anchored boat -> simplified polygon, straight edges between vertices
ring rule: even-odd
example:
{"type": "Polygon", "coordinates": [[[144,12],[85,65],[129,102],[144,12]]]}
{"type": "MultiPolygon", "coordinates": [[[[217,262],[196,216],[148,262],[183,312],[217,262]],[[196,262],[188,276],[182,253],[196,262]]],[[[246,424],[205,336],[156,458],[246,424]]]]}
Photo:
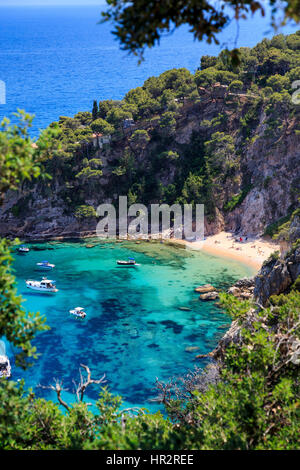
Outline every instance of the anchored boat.
{"type": "Polygon", "coordinates": [[[18,248],[18,252],[23,253],[28,253],[30,251],[29,248],[24,245],[22,245],[18,248]]]}
{"type": "Polygon", "coordinates": [[[83,308],[79,307],[77,307],[74,309],[69,311],[70,313],[71,314],[77,317],[84,318],[86,317],[86,313],[83,308]]]}
{"type": "Polygon", "coordinates": [[[6,354],[6,350],[5,345],[3,341],[0,341],[0,378],[4,377],[7,378],[11,377],[11,367],[9,359],[6,354]]]}
{"type": "Polygon", "coordinates": [[[128,261],[124,261],[120,260],[117,261],[117,265],[121,267],[131,267],[140,266],[135,260],[134,258],[128,258],[128,261]]]}
{"type": "Polygon", "coordinates": [[[38,270],[43,270],[47,271],[51,270],[56,266],[53,264],[51,264],[47,261],[43,261],[41,262],[36,264],[38,270]]]}
{"type": "Polygon", "coordinates": [[[41,293],[55,293],[59,291],[56,287],[55,282],[54,280],[48,280],[48,279],[44,277],[41,281],[31,280],[27,280],[26,283],[27,288],[37,291],[41,293]]]}

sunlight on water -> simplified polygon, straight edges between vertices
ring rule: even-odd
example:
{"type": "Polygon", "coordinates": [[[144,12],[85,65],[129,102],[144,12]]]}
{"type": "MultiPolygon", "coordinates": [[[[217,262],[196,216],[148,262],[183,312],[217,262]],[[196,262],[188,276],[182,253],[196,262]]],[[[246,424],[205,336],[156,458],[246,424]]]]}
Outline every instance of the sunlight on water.
{"type": "MultiPolygon", "coordinates": [[[[64,396],[69,402],[74,401],[72,379],[78,380],[78,369],[81,362],[91,367],[93,378],[99,378],[105,371],[109,388],[113,393],[122,395],[127,405],[145,406],[153,411],[158,406],[148,402],[155,394],[153,387],[156,377],[164,381],[171,377],[182,374],[195,365],[194,354],[205,354],[212,350],[229,325],[229,318],[213,303],[200,301],[193,288],[204,283],[211,283],[218,288],[225,288],[241,277],[253,275],[251,268],[230,260],[218,258],[206,254],[168,246],[159,243],[97,242],[60,243],[56,242],[40,245],[33,245],[29,255],[15,255],[15,265],[19,292],[26,299],[25,306],[27,310],[40,312],[47,317],[47,324],[51,327],[50,331],[39,334],[34,342],[41,356],[34,367],[24,371],[13,366],[13,380],[25,378],[27,386],[33,387],[38,396],[54,399],[53,393],[48,390],[37,388],[37,384],[48,385],[56,378],[63,379],[64,385],[70,391],[64,396]],[[53,295],[35,293],[27,289],[24,281],[29,278],[40,280],[43,273],[35,271],[35,263],[46,260],[57,265],[53,271],[44,274],[56,281],[59,292],[53,295]],[[116,267],[116,260],[126,258],[133,255],[141,266],[129,269],[116,267]],[[83,320],[71,316],[68,311],[77,306],[84,307],[88,316],[83,320]],[[187,352],[185,348],[193,346],[200,348],[195,352],[187,352]],[[92,249],[85,248],[89,243],[96,244],[92,249]],[[186,307],[191,310],[182,311],[178,307],[186,307]]],[[[99,391],[96,386],[88,389],[87,397],[92,400],[96,399],[99,391]]]]}

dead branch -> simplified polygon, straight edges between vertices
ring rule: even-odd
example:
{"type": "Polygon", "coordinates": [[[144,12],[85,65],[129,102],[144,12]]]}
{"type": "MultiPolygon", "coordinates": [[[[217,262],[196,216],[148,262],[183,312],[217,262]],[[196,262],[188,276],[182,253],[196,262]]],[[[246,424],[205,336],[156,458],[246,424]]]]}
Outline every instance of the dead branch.
{"type": "Polygon", "coordinates": [[[91,372],[88,366],[84,365],[85,364],[80,364],[79,372],[80,376],[80,381],[78,385],[77,386],[74,380],[73,381],[73,382],[75,386],[75,391],[78,401],[83,401],[84,395],[86,390],[89,385],[94,384],[102,384],[106,383],[105,376],[106,378],[106,374],[102,374],[104,375],[99,379],[92,379],[91,376],[91,372]],[[87,376],[87,377],[85,381],[82,374],[81,368],[85,369],[87,376]]]}
{"type": "MultiPolygon", "coordinates": [[[[88,386],[92,384],[99,384],[106,383],[105,379],[106,375],[105,374],[99,379],[91,379],[91,372],[88,366],[82,364],[79,366],[86,370],[87,376],[86,380],[84,380],[80,367],[79,370],[80,378],[80,383],[77,385],[73,379],[73,383],[75,387],[75,393],[77,397],[78,402],[82,402],[84,397],[85,392],[88,386]]],[[[67,391],[69,390],[62,387],[63,382],[58,380],[59,379],[54,379],[54,385],[44,386],[40,384],[37,386],[44,389],[49,389],[55,391],[57,395],[57,398],[60,404],[68,411],[70,411],[70,406],[62,399],[61,394],[63,391],[67,391]]],[[[91,403],[88,403],[86,405],[90,407],[91,403]]]]}
{"type": "Polygon", "coordinates": [[[61,397],[61,392],[64,391],[68,391],[68,389],[64,389],[62,386],[62,383],[64,382],[57,380],[59,379],[54,379],[55,383],[55,385],[44,386],[40,384],[37,386],[44,389],[50,389],[56,392],[59,403],[65,408],[66,408],[68,412],[70,409],[68,405],[61,397]]]}

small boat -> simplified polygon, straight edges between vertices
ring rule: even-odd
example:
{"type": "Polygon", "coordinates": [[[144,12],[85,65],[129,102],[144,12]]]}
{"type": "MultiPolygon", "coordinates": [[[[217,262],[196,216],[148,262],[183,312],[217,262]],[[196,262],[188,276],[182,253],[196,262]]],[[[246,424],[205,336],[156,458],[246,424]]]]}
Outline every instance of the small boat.
{"type": "Polygon", "coordinates": [[[41,262],[36,264],[38,270],[51,270],[56,266],[53,264],[51,264],[47,261],[43,261],[41,262]]]}
{"type": "Polygon", "coordinates": [[[31,280],[27,280],[26,283],[27,288],[37,291],[41,293],[55,293],[59,291],[56,287],[55,282],[54,280],[48,280],[48,279],[44,277],[41,281],[31,280]]]}
{"type": "Polygon", "coordinates": [[[139,264],[137,264],[134,258],[128,258],[128,261],[124,261],[118,260],[117,263],[118,266],[127,267],[132,267],[139,266],[139,264]]]}
{"type": "Polygon", "coordinates": [[[27,253],[31,250],[29,248],[24,245],[22,245],[18,248],[18,252],[23,253],[27,253]]]}
{"type": "Polygon", "coordinates": [[[10,362],[6,354],[6,352],[5,345],[3,341],[0,341],[0,378],[4,377],[7,378],[11,377],[11,367],[10,362]]]}
{"type": "Polygon", "coordinates": [[[77,317],[84,318],[86,317],[86,313],[83,308],[79,307],[77,307],[74,309],[69,311],[69,313],[77,317]]]}

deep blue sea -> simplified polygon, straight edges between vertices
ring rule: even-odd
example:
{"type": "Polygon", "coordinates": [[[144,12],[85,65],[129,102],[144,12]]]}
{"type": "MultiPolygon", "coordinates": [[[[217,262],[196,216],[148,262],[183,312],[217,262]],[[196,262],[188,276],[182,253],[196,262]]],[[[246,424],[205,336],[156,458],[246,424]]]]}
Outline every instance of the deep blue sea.
{"type": "MultiPolygon", "coordinates": [[[[233,47],[237,32],[234,22],[219,36],[220,46],[194,42],[193,37],[184,26],[172,35],[162,39],[160,45],[145,54],[146,61],[138,67],[136,58],[121,50],[110,31],[111,24],[99,25],[100,7],[0,7],[0,79],[6,83],[7,93],[7,105],[0,105],[0,118],[7,116],[19,108],[36,115],[32,135],[38,134],[38,130],[45,127],[60,116],[72,116],[79,111],[90,110],[94,99],[121,99],[129,89],[142,85],[149,76],[159,74],[171,68],[185,67],[193,73],[199,65],[201,55],[219,53],[222,46],[233,47]]],[[[237,42],[237,46],[253,46],[266,36],[270,37],[268,18],[263,19],[257,14],[253,20],[241,23],[237,42]]],[[[287,25],[282,31],[286,33],[293,32],[297,29],[287,25]]]]}

